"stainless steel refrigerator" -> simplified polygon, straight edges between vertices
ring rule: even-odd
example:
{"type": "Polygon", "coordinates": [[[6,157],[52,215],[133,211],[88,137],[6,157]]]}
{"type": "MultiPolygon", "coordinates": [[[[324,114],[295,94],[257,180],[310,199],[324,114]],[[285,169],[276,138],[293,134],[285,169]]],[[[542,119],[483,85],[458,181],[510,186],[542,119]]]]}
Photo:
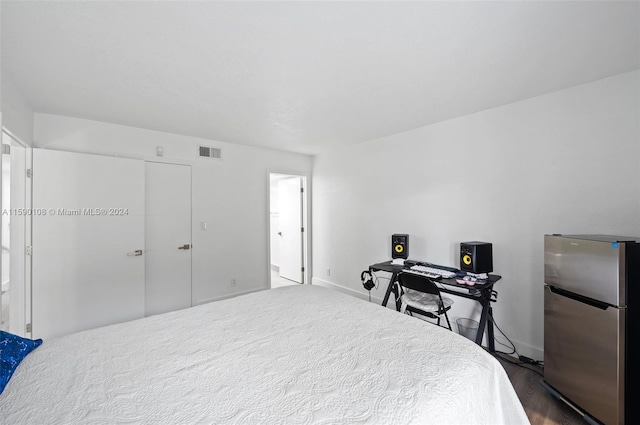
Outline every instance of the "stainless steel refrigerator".
{"type": "Polygon", "coordinates": [[[586,422],[607,424],[638,424],[638,407],[632,409],[631,393],[638,387],[636,362],[640,360],[632,350],[637,343],[638,326],[638,293],[640,289],[640,238],[603,235],[544,235],[544,378],[541,383],[556,396],[584,415],[586,422]]]}

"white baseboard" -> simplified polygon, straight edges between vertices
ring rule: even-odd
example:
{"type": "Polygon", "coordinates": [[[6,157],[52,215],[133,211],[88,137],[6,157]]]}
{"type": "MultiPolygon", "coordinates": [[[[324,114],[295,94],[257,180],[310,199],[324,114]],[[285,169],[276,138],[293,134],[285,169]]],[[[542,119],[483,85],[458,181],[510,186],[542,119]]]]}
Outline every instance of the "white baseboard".
{"type": "Polygon", "coordinates": [[[193,306],[204,304],[211,302],[218,301],[231,298],[242,295],[260,291],[268,289],[269,288],[256,288],[232,293],[221,296],[216,297],[208,298],[204,300],[200,300],[192,304],[195,305],[193,306]]]}
{"type": "MultiPolygon", "coordinates": [[[[336,290],[343,293],[354,296],[361,299],[368,300],[368,295],[352,289],[324,280],[312,276],[312,285],[316,285],[325,287],[336,290]]],[[[373,296],[372,299],[373,302],[373,296]]]]}

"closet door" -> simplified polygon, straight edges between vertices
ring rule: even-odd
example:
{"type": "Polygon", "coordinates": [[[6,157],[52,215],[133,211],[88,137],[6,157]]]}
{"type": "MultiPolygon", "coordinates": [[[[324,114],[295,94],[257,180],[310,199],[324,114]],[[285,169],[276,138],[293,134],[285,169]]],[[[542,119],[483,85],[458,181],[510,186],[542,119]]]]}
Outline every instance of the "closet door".
{"type": "Polygon", "coordinates": [[[146,176],[145,263],[145,315],[153,315],[192,306],[191,265],[191,167],[186,165],[146,162],[146,176]]]}
{"type": "Polygon", "coordinates": [[[32,337],[37,338],[49,338],[87,329],[144,317],[144,258],[145,174],[144,161],[86,154],[37,149],[33,149],[32,316],[32,337]]]}

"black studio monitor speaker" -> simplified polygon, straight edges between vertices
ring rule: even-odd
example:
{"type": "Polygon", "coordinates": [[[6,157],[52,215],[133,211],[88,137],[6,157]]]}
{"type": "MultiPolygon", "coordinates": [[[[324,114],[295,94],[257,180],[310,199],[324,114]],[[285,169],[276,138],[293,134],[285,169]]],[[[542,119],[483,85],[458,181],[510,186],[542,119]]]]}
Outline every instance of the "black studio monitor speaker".
{"type": "Polygon", "coordinates": [[[407,259],[409,254],[409,234],[393,234],[391,240],[392,251],[391,253],[393,259],[398,258],[407,259]]]}
{"type": "Polygon", "coordinates": [[[485,273],[489,273],[493,271],[492,256],[492,243],[474,241],[470,242],[460,242],[460,270],[466,272],[477,274],[485,273]]]}

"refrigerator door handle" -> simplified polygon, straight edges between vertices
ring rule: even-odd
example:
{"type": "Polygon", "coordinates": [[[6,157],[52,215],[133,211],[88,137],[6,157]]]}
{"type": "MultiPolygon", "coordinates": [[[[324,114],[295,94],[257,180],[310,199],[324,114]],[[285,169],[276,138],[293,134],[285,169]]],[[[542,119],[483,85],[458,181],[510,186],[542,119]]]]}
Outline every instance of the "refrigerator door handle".
{"type": "Polygon", "coordinates": [[[600,309],[605,310],[612,306],[604,302],[592,299],[572,292],[568,291],[549,285],[550,291],[554,293],[577,301],[600,309]]]}

